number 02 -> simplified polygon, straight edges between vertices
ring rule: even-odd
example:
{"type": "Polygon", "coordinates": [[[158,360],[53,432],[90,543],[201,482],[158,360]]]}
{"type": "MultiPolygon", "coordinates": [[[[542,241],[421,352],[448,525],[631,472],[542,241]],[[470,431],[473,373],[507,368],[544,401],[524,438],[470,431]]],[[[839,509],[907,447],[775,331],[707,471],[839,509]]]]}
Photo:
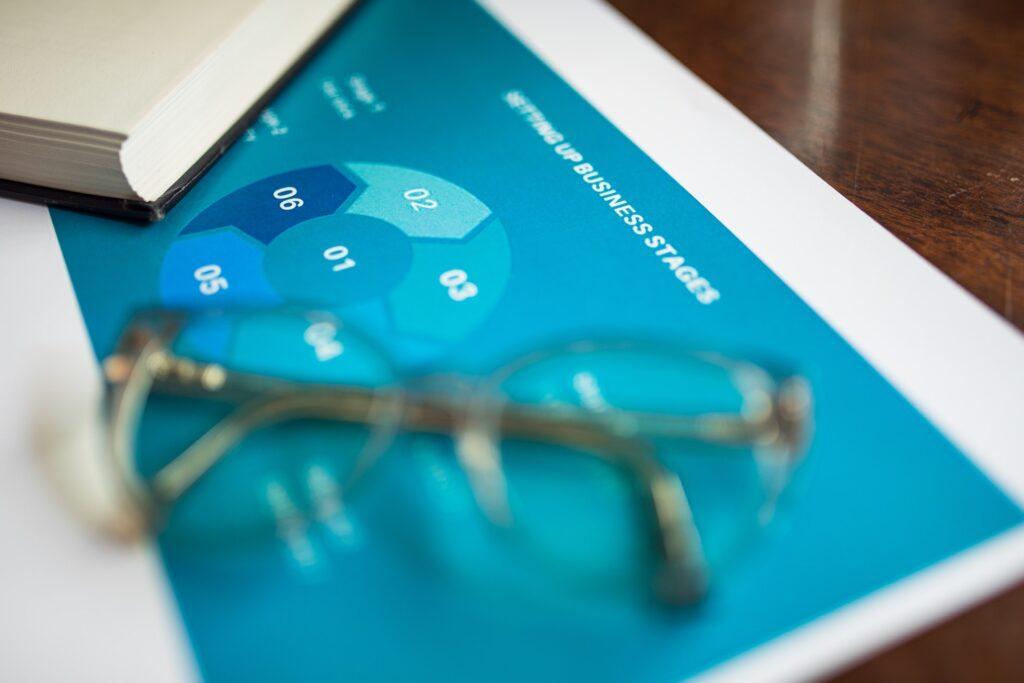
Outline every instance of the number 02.
{"type": "Polygon", "coordinates": [[[404,192],[403,196],[409,203],[411,207],[415,211],[436,209],[439,205],[437,201],[430,197],[430,191],[425,188],[414,188],[404,192]]]}

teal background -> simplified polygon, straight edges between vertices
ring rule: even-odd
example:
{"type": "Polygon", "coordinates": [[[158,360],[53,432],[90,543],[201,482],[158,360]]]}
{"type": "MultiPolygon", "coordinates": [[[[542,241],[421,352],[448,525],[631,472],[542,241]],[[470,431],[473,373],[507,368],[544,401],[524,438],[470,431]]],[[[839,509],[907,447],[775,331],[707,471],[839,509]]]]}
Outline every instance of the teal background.
{"type": "MultiPolygon", "coordinates": [[[[506,290],[488,319],[434,355],[430,368],[478,372],[551,340],[592,336],[647,337],[793,363],[809,375],[816,391],[816,437],[789,504],[786,522],[770,530],[748,562],[718,582],[710,598],[694,611],[670,616],[629,604],[562,605],[513,598],[451,572],[423,569],[393,544],[373,541],[351,549],[322,544],[315,573],[297,572],[278,547],[268,547],[241,558],[208,559],[164,545],[164,560],[200,667],[207,680],[557,680],[677,680],[727,659],[1020,523],[1023,513],[703,207],[479,7],[467,0],[370,0],[271,105],[290,133],[237,143],[162,222],[149,228],[56,210],[52,216],[96,353],[106,355],[131,310],[159,302],[159,273],[165,251],[183,226],[205,206],[246,183],[293,168],[356,161],[393,164],[434,174],[466,189],[483,202],[505,227],[512,269],[506,290]],[[698,304],[631,232],[500,99],[510,89],[522,89],[665,235],[712,279],[723,298],[709,307],[698,304]],[[363,73],[388,108],[342,122],[319,91],[324,76],[342,80],[350,73],[363,73]]],[[[451,542],[451,558],[464,552],[457,539],[472,536],[471,523],[454,514],[438,518],[438,543],[451,542]]],[[[384,339],[402,365],[419,366],[423,358],[403,355],[402,339],[384,339]]]]}

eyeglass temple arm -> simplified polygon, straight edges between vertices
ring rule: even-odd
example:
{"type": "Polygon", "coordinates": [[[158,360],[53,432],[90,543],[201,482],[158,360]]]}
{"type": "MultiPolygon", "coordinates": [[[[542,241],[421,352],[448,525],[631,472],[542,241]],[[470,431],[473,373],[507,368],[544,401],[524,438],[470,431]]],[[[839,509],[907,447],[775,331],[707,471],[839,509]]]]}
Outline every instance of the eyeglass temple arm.
{"type": "MultiPolygon", "coordinates": [[[[273,419],[284,419],[298,411],[315,409],[319,416],[330,419],[366,424],[374,420],[374,409],[385,389],[372,389],[356,386],[329,386],[307,385],[273,377],[230,371],[217,364],[204,364],[177,357],[164,351],[153,380],[153,390],[226,399],[241,403],[254,396],[275,397],[257,406],[239,410],[198,440],[157,474],[153,481],[166,501],[177,498],[213,465],[241,437],[280,411],[273,419]]],[[[747,443],[769,441],[778,436],[772,420],[751,420],[740,414],[713,414],[682,416],[619,412],[610,414],[590,413],[508,404],[500,410],[499,432],[508,436],[572,446],[605,449],[618,438],[635,434],[648,438],[690,439],[718,443],[747,443]]],[[[457,432],[466,421],[458,407],[433,396],[413,396],[406,399],[400,425],[406,430],[450,434],[457,432]]]]}
{"type": "MultiPolygon", "coordinates": [[[[574,424],[569,421],[525,420],[513,414],[501,426],[505,433],[522,438],[560,444],[584,450],[625,466],[642,486],[653,512],[658,530],[660,569],[655,578],[655,592],[664,600],[673,604],[687,604],[700,598],[706,590],[707,574],[701,543],[681,482],[652,456],[644,445],[635,440],[601,432],[588,424],[574,424]]],[[[183,453],[157,473],[151,483],[154,494],[161,503],[170,503],[181,495],[253,429],[296,417],[309,417],[356,422],[366,421],[375,399],[372,391],[347,387],[342,397],[335,391],[323,392],[293,391],[246,403],[205,433],[183,453]]],[[[418,431],[448,433],[458,429],[457,416],[449,406],[425,403],[417,406],[411,413],[413,420],[407,427],[418,431]]]]}
{"type": "MultiPolygon", "coordinates": [[[[777,411],[774,406],[753,417],[740,413],[709,413],[693,415],[678,415],[624,411],[597,413],[551,406],[537,407],[512,403],[501,405],[502,433],[538,438],[562,425],[572,425],[572,431],[593,431],[623,435],[637,434],[646,438],[688,439],[725,444],[765,443],[780,437],[777,411]]],[[[299,393],[311,393],[332,397],[339,402],[339,416],[348,421],[365,423],[372,418],[371,406],[387,389],[371,389],[355,385],[322,385],[308,384],[267,376],[227,370],[217,364],[204,364],[175,356],[165,351],[163,355],[164,363],[154,379],[154,389],[229,400],[240,403],[260,395],[289,395],[299,393]]],[[[405,407],[402,426],[408,429],[450,432],[457,421],[458,407],[440,397],[411,395],[404,397],[405,407]]]]}
{"type": "MultiPolygon", "coordinates": [[[[741,416],[707,415],[689,417],[629,414],[632,429],[623,429],[607,416],[559,411],[512,404],[502,407],[498,429],[501,434],[522,439],[559,444],[598,454],[631,470],[634,480],[641,484],[656,519],[661,564],[654,588],[659,596],[672,604],[689,603],[699,598],[706,590],[707,574],[699,536],[679,477],[665,469],[640,441],[615,432],[638,430],[648,435],[729,442],[748,441],[764,434],[764,425],[754,424],[741,416]]],[[[371,423],[374,419],[374,405],[381,400],[380,391],[356,386],[310,387],[280,379],[226,371],[215,393],[236,399],[261,394],[270,398],[248,402],[197,440],[190,448],[156,474],[152,482],[154,492],[162,502],[170,502],[179,497],[243,437],[257,427],[298,416],[315,417],[357,423],[371,423]]],[[[417,396],[407,401],[402,412],[402,427],[412,431],[452,434],[463,428],[466,417],[457,406],[435,397],[417,396]]],[[[156,381],[154,388],[188,390],[191,383],[182,379],[204,377],[203,368],[190,368],[183,378],[180,373],[168,372],[156,381]]]]}

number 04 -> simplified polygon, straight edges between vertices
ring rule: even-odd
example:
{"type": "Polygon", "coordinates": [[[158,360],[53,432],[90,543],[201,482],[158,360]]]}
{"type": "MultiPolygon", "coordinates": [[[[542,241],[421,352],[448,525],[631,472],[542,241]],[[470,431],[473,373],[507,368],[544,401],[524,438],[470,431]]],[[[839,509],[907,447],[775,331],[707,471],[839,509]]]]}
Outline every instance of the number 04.
{"type": "Polygon", "coordinates": [[[441,285],[447,288],[448,295],[453,301],[460,302],[476,296],[478,293],[478,288],[476,284],[468,280],[468,274],[463,269],[451,269],[441,274],[439,281],[441,285]]]}

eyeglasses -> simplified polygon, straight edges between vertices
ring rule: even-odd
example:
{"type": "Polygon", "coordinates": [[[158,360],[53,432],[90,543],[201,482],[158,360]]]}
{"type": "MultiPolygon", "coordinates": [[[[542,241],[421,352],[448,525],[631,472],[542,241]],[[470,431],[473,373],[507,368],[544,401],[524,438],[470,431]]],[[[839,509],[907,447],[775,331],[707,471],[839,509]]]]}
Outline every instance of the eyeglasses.
{"type": "MultiPolygon", "coordinates": [[[[533,570],[569,578],[573,585],[610,585],[647,579],[660,601],[674,605],[694,603],[707,592],[711,570],[768,521],[804,449],[810,430],[810,393],[806,382],[797,375],[770,372],[753,363],[640,342],[578,342],[532,353],[483,377],[403,377],[374,340],[326,312],[262,311],[192,313],[153,311],[135,315],[103,368],[108,386],[106,481],[116,493],[116,514],[105,516],[104,528],[126,538],[155,534],[213,549],[295,537],[312,525],[323,525],[340,538],[399,527],[386,521],[404,509],[413,526],[423,521],[411,508],[466,501],[516,560],[533,570]],[[435,487],[414,505],[412,489],[435,487]],[[432,444],[424,461],[416,438],[432,444]]],[[[449,533],[434,524],[427,536],[449,533]]]]}

